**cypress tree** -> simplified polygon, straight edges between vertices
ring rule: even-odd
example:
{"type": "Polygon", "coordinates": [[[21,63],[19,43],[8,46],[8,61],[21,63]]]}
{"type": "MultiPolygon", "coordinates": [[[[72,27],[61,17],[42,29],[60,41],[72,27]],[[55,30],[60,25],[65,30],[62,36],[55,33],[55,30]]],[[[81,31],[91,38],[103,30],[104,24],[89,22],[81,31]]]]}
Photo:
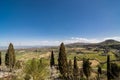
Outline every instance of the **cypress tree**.
{"type": "Polygon", "coordinates": [[[110,57],[111,56],[107,55],[107,80],[110,80],[111,78],[110,71],[111,73],[110,66],[110,57]]]}
{"type": "Polygon", "coordinates": [[[73,79],[73,71],[72,62],[73,61],[69,60],[68,67],[68,74],[67,72],[68,76],[68,79],[71,80],[73,79]]]}
{"type": "Polygon", "coordinates": [[[101,66],[98,66],[98,73],[101,74],[102,74],[102,71],[101,66]]]}
{"type": "Polygon", "coordinates": [[[119,66],[115,63],[111,63],[111,78],[114,79],[119,80],[117,79],[120,75],[120,70],[119,66]]]}
{"type": "Polygon", "coordinates": [[[87,59],[83,58],[83,71],[87,79],[88,80],[90,75],[91,75],[91,65],[90,67],[91,63],[90,64],[89,59],[87,59]]]}
{"type": "Polygon", "coordinates": [[[12,43],[10,43],[6,54],[5,57],[5,62],[6,66],[11,67],[9,68],[13,68],[15,64],[15,51],[12,43]]]}
{"type": "Polygon", "coordinates": [[[102,73],[102,71],[101,66],[98,66],[98,80],[100,80],[100,76],[102,73]]]}
{"type": "MultiPolygon", "coordinates": [[[[8,66],[9,66],[9,56],[7,52],[5,55],[5,65],[8,66]]],[[[7,51],[8,53],[8,50],[7,51]]]]}
{"type": "Polygon", "coordinates": [[[0,66],[2,64],[1,53],[0,51],[0,66]]]}
{"type": "Polygon", "coordinates": [[[79,74],[79,70],[78,69],[76,57],[74,57],[74,69],[73,70],[74,80],[78,80],[79,78],[78,79],[79,74]]]}
{"type": "Polygon", "coordinates": [[[66,56],[64,43],[61,43],[59,51],[58,62],[58,64],[59,70],[63,78],[66,78],[67,76],[67,57],[66,56]]]}
{"type": "Polygon", "coordinates": [[[50,65],[51,67],[55,65],[54,58],[54,54],[52,50],[51,54],[50,65]]]}

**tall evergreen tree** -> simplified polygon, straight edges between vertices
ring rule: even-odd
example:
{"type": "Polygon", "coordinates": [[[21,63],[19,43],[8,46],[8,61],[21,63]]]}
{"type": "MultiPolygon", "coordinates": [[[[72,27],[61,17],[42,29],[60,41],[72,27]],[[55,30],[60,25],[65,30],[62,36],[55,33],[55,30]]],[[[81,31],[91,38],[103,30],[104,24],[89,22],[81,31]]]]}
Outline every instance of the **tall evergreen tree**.
{"type": "Polygon", "coordinates": [[[98,67],[98,73],[101,74],[102,74],[102,70],[100,64],[98,67]]]}
{"type": "Polygon", "coordinates": [[[79,75],[79,69],[78,69],[76,57],[74,57],[74,69],[73,70],[74,80],[79,80],[79,77],[78,79],[79,75]]]}
{"type": "Polygon", "coordinates": [[[118,80],[118,79],[120,76],[120,67],[115,63],[111,63],[111,78],[117,80],[118,80]]]}
{"type": "Polygon", "coordinates": [[[51,54],[50,65],[51,67],[55,65],[54,58],[54,54],[52,50],[51,54]]]}
{"type": "Polygon", "coordinates": [[[90,67],[91,63],[90,64],[89,59],[87,59],[83,58],[83,71],[87,79],[88,80],[90,75],[91,75],[91,65],[90,67]]]}
{"type": "Polygon", "coordinates": [[[73,61],[69,60],[68,67],[68,74],[67,72],[68,78],[69,80],[73,80],[73,71],[72,62],[73,61]]]}
{"type": "Polygon", "coordinates": [[[100,64],[98,67],[98,80],[100,80],[100,75],[102,74],[102,70],[100,64]]]}
{"type": "Polygon", "coordinates": [[[58,62],[59,70],[63,78],[66,78],[67,76],[67,59],[65,49],[64,43],[61,43],[59,51],[58,62]]]}
{"type": "Polygon", "coordinates": [[[15,51],[12,43],[10,43],[6,54],[5,57],[5,62],[6,66],[13,68],[15,64],[15,51]]]}
{"type": "Polygon", "coordinates": [[[0,51],[0,66],[2,64],[1,53],[0,51]]]}
{"type": "MultiPolygon", "coordinates": [[[[9,56],[7,52],[5,55],[5,65],[8,66],[9,66],[9,56]]],[[[7,51],[8,53],[8,50],[7,51]]]]}
{"type": "Polygon", "coordinates": [[[111,79],[111,75],[110,72],[111,74],[110,62],[110,57],[111,56],[107,55],[107,80],[110,80],[111,79]]]}

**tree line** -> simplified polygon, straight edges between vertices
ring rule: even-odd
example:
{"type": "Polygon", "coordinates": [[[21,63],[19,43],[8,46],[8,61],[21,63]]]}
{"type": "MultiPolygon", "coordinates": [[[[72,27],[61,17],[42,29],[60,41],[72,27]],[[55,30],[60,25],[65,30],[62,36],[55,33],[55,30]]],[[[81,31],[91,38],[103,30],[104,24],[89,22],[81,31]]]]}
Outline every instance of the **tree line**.
{"type": "MultiPolygon", "coordinates": [[[[79,68],[77,62],[77,58],[75,55],[74,60],[72,65],[72,60],[67,61],[69,60],[67,60],[67,55],[65,51],[65,47],[64,43],[61,43],[59,50],[58,59],[58,69],[61,75],[60,75],[59,79],[66,80],[90,80],[90,77],[92,72],[91,61],[90,63],[89,59],[83,58],[83,61],[82,68],[79,68]],[[86,78],[84,77],[85,75],[86,77],[86,78]]],[[[110,60],[110,55],[107,55],[107,67],[106,71],[107,70],[106,72],[107,80],[119,80],[120,78],[120,66],[119,68],[118,64],[114,63],[111,63],[110,60]]],[[[100,80],[100,75],[102,74],[102,70],[101,65],[98,65],[97,73],[98,75],[96,79],[96,80],[100,80]]],[[[51,67],[55,66],[54,55],[53,50],[51,53],[50,65],[51,67]]]]}

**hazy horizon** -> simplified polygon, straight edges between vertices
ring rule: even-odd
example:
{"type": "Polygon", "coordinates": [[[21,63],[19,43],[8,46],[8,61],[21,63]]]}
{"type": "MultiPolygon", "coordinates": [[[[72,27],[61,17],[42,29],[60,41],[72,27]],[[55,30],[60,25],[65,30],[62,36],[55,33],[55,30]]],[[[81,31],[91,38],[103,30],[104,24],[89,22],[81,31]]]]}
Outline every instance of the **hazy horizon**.
{"type": "Polygon", "coordinates": [[[12,41],[14,42],[10,42],[6,43],[8,42],[0,42],[0,46],[4,46],[5,47],[9,45],[9,43],[14,43],[12,44],[14,44],[14,46],[18,47],[22,46],[20,47],[25,46],[27,47],[32,46],[30,47],[34,46],[32,47],[36,46],[40,47],[45,46],[57,46],[61,44],[62,42],[66,44],[75,43],[79,42],[82,43],[97,43],[107,40],[112,39],[113,40],[120,41],[120,37],[111,37],[103,38],[99,39],[101,38],[97,39],[92,39],[82,38],[76,37],[72,37],[72,38],[64,40],[58,40],[54,41],[56,40],[52,41],[46,41],[48,40],[44,41],[39,41],[41,40],[35,41],[30,41],[22,42],[16,41],[18,42],[12,41]]]}

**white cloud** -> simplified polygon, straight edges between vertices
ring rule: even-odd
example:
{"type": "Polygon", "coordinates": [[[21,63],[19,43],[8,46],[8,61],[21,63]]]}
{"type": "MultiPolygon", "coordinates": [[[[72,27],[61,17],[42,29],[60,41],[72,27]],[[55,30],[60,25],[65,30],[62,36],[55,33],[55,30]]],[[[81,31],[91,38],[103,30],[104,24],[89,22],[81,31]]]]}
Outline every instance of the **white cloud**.
{"type": "Polygon", "coordinates": [[[36,45],[37,47],[37,45],[41,46],[45,46],[58,45],[62,42],[66,43],[65,44],[78,42],[87,43],[96,43],[101,42],[108,39],[113,39],[119,41],[120,41],[120,37],[108,37],[100,39],[94,38],[89,39],[91,38],[84,38],[76,37],[72,37],[72,38],[65,40],[53,40],[55,41],[49,40],[39,40],[27,41],[0,41],[0,46],[8,46],[10,42],[11,42],[16,46],[32,46],[36,45]]]}
{"type": "Polygon", "coordinates": [[[71,38],[73,42],[76,41],[74,42],[78,42],[89,43],[96,43],[101,41],[97,39],[91,39],[85,38],[73,37],[71,38]]]}

